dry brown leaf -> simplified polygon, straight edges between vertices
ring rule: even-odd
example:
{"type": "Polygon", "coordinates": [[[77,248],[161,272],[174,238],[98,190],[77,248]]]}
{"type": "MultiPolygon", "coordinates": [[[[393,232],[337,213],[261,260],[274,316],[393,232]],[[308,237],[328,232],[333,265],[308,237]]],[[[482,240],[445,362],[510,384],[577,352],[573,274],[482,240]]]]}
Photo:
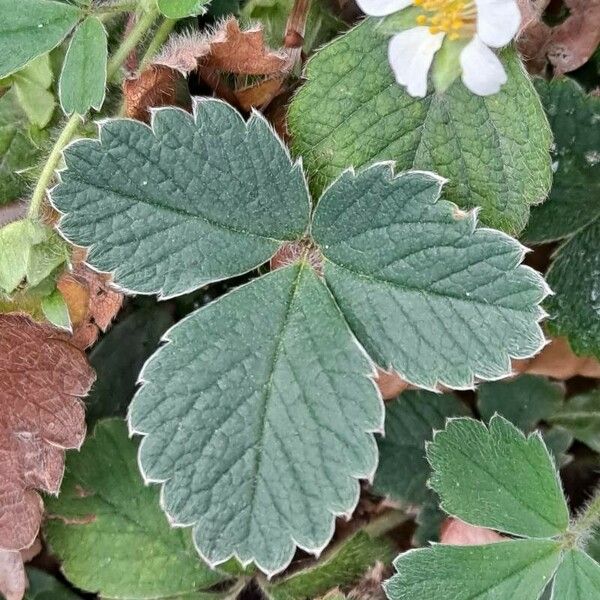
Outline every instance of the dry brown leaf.
{"type": "Polygon", "coordinates": [[[548,376],[556,379],[565,380],[577,376],[582,376],[594,378],[600,378],[600,362],[594,358],[577,356],[572,351],[566,338],[555,338],[539,354],[530,359],[513,361],[512,366],[517,373],[525,373],[548,376]]]}
{"type": "Polygon", "coordinates": [[[30,547],[38,532],[43,510],[42,501],[35,489],[53,493],[58,492],[64,469],[64,449],[78,448],[83,441],[85,433],[84,405],[80,398],[88,393],[95,376],[83,353],[69,341],[69,337],[48,326],[37,324],[22,316],[14,315],[0,315],[0,550],[16,551],[30,547]]]}
{"type": "Polygon", "coordinates": [[[440,543],[450,545],[474,545],[487,544],[505,541],[507,539],[493,530],[468,524],[456,518],[447,518],[441,526],[440,535],[440,543]]]}
{"type": "Polygon", "coordinates": [[[548,63],[552,64],[557,75],[572,71],[583,65],[592,55],[600,43],[600,0],[563,0],[569,12],[569,16],[561,23],[552,27],[543,22],[542,17],[549,4],[549,0],[519,0],[522,16],[522,27],[518,42],[519,49],[526,61],[530,71],[538,73],[543,71],[548,63]]]}
{"type": "Polygon", "coordinates": [[[177,80],[183,78],[179,72],[164,65],[152,65],[141,73],[138,77],[125,79],[123,83],[123,90],[126,115],[131,118],[145,122],[149,122],[149,108],[177,105],[177,80]]]}
{"type": "Polygon", "coordinates": [[[283,89],[284,81],[283,76],[271,79],[267,79],[257,84],[234,91],[237,103],[244,111],[249,111],[253,108],[261,108],[271,102],[276,96],[280,94],[283,89]]]}

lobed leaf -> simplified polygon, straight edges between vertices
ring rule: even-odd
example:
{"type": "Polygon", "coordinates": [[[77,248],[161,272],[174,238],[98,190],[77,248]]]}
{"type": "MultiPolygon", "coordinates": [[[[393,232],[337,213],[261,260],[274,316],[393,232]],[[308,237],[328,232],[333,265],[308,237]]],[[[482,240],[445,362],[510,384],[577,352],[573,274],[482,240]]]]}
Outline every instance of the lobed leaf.
{"type": "Polygon", "coordinates": [[[429,484],[441,496],[441,507],[447,512],[471,524],[491,528],[511,534],[529,537],[551,537],[566,532],[569,522],[569,514],[555,466],[541,438],[536,433],[526,437],[508,421],[497,415],[491,419],[488,427],[476,420],[463,418],[450,421],[445,430],[436,433],[433,442],[427,447],[427,455],[434,472],[429,484]]]}
{"type": "Polygon", "coordinates": [[[292,163],[284,147],[265,120],[256,113],[246,124],[236,111],[221,101],[206,100],[197,104],[193,117],[179,109],[160,109],[153,114],[152,129],[136,121],[118,120],[104,122],[99,141],[83,140],[74,143],[64,151],[67,170],[61,173],[61,182],[52,192],[53,203],[64,215],[60,222],[61,233],[77,245],[90,246],[88,262],[100,271],[113,272],[120,286],[138,293],[158,293],[163,297],[179,295],[208,283],[246,272],[268,260],[282,242],[300,238],[308,226],[309,199],[301,168],[292,163]]]}
{"type": "Polygon", "coordinates": [[[143,384],[129,409],[130,431],[144,435],[139,458],[145,480],[163,483],[163,506],[173,524],[194,525],[194,540],[200,553],[211,564],[222,563],[234,554],[244,565],[252,560],[264,571],[271,574],[282,570],[291,561],[296,545],[318,554],[332,537],[334,515],[351,514],[359,496],[358,478],[372,477],[378,458],[372,433],[382,427],[383,409],[373,381],[365,377],[373,368],[356,343],[324,284],[306,263],[300,262],[257,279],[187,317],[165,334],[168,341],[146,365],[141,375],[143,384]]]}

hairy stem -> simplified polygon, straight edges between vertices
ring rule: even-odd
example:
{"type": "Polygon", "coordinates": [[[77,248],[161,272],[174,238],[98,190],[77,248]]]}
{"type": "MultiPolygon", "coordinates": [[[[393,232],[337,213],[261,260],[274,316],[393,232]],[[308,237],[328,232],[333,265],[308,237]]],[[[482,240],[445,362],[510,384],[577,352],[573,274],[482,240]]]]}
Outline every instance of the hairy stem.
{"type": "Polygon", "coordinates": [[[386,534],[405,522],[412,518],[410,514],[400,510],[394,509],[387,511],[371,520],[363,529],[363,531],[372,537],[379,537],[386,534]]]}
{"type": "MultiPolygon", "coordinates": [[[[60,161],[63,149],[74,137],[80,124],[84,117],[74,113],[66,122],[54,144],[41,172],[34,189],[26,216],[33,219],[39,218],[40,211],[46,190],[54,177],[54,173],[60,161]]],[[[123,40],[108,64],[107,71],[107,78],[109,82],[116,75],[132,49],[136,46],[154,22],[158,13],[154,8],[143,15],[127,37],[123,40]]]]}
{"type": "Polygon", "coordinates": [[[596,490],[596,491],[593,497],[582,512],[577,517],[572,527],[573,532],[580,543],[585,543],[586,540],[600,524],[600,488],[596,490]]]}
{"type": "Polygon", "coordinates": [[[176,19],[165,18],[156,31],[152,40],[148,46],[140,64],[139,70],[142,71],[147,67],[151,60],[157,53],[172,31],[177,21],[176,19]]]}

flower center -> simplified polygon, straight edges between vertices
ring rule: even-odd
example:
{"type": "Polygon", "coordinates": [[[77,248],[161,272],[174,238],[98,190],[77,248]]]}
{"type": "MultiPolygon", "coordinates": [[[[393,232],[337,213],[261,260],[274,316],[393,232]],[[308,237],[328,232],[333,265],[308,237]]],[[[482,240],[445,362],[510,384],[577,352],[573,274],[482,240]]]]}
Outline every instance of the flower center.
{"type": "Polygon", "coordinates": [[[421,8],[424,12],[417,17],[417,23],[423,26],[427,26],[432,34],[443,33],[447,34],[451,40],[472,37],[476,30],[476,24],[477,12],[475,0],[413,0],[413,4],[421,8]]]}

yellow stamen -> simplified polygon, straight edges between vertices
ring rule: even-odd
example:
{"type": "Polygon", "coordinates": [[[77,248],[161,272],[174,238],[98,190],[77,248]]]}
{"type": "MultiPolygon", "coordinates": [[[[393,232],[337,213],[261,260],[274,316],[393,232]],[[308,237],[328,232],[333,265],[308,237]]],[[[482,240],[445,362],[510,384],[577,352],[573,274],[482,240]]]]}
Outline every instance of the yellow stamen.
{"type": "Polygon", "coordinates": [[[441,33],[449,34],[450,39],[455,40],[461,38],[468,38],[473,36],[476,30],[477,8],[476,10],[475,0],[413,0],[413,4],[421,8],[425,12],[417,16],[416,21],[418,25],[427,26],[432,34],[441,33]]]}

